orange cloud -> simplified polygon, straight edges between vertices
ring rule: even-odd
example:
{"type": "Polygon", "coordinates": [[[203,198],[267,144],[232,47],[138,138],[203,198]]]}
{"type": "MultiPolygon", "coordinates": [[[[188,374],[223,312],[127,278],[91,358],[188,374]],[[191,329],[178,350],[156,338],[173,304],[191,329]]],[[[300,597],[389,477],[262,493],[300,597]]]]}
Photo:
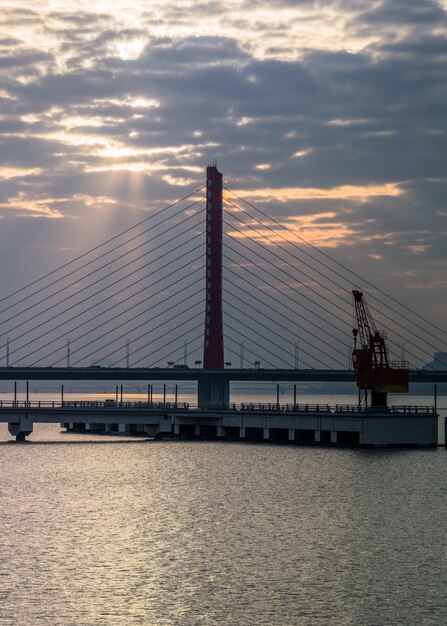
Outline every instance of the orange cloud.
{"type": "Polygon", "coordinates": [[[272,188],[250,189],[240,189],[234,190],[234,193],[243,198],[252,201],[275,202],[285,202],[295,200],[324,199],[340,199],[366,201],[372,197],[385,196],[394,197],[402,195],[405,192],[400,188],[398,183],[384,183],[386,184],[354,185],[346,185],[329,188],[294,187],[272,188]]]}
{"type": "Polygon", "coordinates": [[[284,224],[288,230],[272,225],[268,228],[253,220],[246,226],[238,222],[234,230],[226,231],[230,236],[240,239],[247,237],[261,242],[265,245],[284,244],[286,240],[295,244],[301,245],[303,239],[316,246],[323,247],[335,247],[341,243],[347,244],[354,234],[348,225],[340,221],[334,222],[335,213],[325,212],[311,215],[290,217],[284,224]]]}

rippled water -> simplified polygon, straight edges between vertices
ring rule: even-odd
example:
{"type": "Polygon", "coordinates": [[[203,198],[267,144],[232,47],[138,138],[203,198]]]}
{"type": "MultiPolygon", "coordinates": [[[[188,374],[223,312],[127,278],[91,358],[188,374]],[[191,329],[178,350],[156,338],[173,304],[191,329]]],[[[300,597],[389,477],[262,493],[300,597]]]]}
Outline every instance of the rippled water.
{"type": "Polygon", "coordinates": [[[193,625],[398,624],[445,624],[447,613],[447,485],[447,452],[443,450],[356,450],[211,442],[158,442],[60,433],[57,425],[38,425],[28,444],[14,444],[2,424],[0,428],[0,625],[5,626],[193,625]]]}

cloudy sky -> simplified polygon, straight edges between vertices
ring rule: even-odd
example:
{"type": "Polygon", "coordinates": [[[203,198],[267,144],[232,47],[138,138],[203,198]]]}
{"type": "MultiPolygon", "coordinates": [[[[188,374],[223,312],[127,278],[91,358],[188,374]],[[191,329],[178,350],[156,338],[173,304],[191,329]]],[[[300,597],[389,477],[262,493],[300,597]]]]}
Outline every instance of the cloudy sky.
{"type": "Polygon", "coordinates": [[[216,159],[227,187],[424,316],[444,329],[447,304],[446,275],[446,232],[447,0],[238,0],[215,2],[140,0],[7,1],[0,8],[0,283],[5,294],[54,268],[204,184],[204,167],[216,159]]]}

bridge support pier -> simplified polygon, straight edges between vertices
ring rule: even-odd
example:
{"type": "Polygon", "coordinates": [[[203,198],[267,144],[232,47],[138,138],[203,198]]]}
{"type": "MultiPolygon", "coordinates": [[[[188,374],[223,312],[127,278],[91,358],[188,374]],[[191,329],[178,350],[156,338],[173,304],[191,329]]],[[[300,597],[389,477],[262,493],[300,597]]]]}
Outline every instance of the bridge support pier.
{"type": "Polygon", "coordinates": [[[33,431],[33,422],[31,418],[27,416],[20,417],[18,422],[8,422],[8,430],[11,435],[16,437],[16,442],[24,442],[26,437],[30,435],[33,431]]]}
{"type": "Polygon", "coordinates": [[[219,376],[210,376],[198,381],[198,396],[197,403],[199,408],[227,408],[229,403],[229,380],[221,380],[219,376]]]}

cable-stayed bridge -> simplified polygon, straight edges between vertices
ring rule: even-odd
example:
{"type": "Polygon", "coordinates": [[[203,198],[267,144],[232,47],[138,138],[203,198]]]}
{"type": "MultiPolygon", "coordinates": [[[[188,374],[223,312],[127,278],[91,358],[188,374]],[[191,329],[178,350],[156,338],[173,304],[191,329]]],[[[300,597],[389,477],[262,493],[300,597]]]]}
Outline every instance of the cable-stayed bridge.
{"type": "Polygon", "coordinates": [[[352,287],[365,291],[377,325],[388,333],[391,358],[409,361],[412,382],[447,382],[447,373],[433,363],[434,353],[442,353],[447,333],[300,236],[299,232],[273,218],[223,185],[222,176],[215,166],[208,167],[206,185],[164,208],[149,213],[142,221],[0,299],[0,352],[5,366],[0,368],[0,380],[193,380],[198,382],[198,404],[202,406],[229,405],[229,381],[354,381],[351,364],[353,318],[352,287]]]}
{"type": "MultiPolygon", "coordinates": [[[[6,367],[135,367],[154,368],[185,364],[209,367],[203,360],[204,327],[208,277],[206,240],[210,235],[205,215],[206,191],[204,187],[148,216],[142,221],[14,292],[0,299],[0,354],[6,367]]],[[[441,351],[446,342],[446,332],[407,308],[324,252],[305,242],[297,233],[270,217],[226,188],[224,192],[222,270],[220,291],[213,301],[221,297],[222,303],[225,356],[222,366],[238,368],[346,370],[350,368],[352,340],[352,287],[360,288],[367,293],[370,308],[379,326],[387,331],[392,355],[397,359],[404,356],[413,370],[432,370],[433,353],[441,351]]]]}

